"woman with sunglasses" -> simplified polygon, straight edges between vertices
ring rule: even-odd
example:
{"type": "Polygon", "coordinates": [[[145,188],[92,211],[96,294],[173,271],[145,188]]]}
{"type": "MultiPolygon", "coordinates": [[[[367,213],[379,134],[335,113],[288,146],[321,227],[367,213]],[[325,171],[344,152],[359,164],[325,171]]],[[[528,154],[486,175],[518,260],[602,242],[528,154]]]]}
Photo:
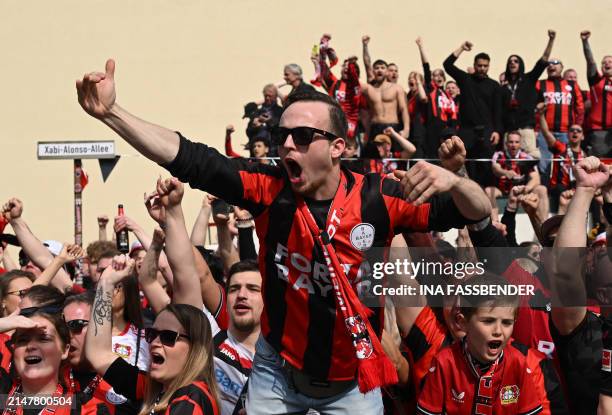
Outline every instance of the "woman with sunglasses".
{"type": "Polygon", "coordinates": [[[113,265],[105,270],[98,285],[86,338],[86,355],[92,365],[117,392],[132,400],[143,399],[143,406],[139,414],[192,414],[219,415],[217,387],[214,374],[212,334],[208,320],[202,311],[202,299],[192,250],[179,249],[189,240],[180,203],[183,195],[183,185],[174,178],[163,181],[158,179],[156,196],[152,203],[163,215],[166,231],[166,252],[174,275],[173,284],[173,301],[182,301],[189,304],[170,304],[158,314],[152,328],[146,329],[146,339],[151,345],[151,364],[148,376],[115,356],[109,348],[112,320],[112,294],[115,284],[131,274],[134,267],[134,261],[124,256],[115,257],[113,265]]]}
{"type": "Polygon", "coordinates": [[[171,304],[158,314],[152,328],[145,329],[146,339],[151,348],[151,365],[148,375],[115,355],[110,348],[111,337],[112,293],[116,283],[131,273],[134,266],[134,261],[119,255],[102,275],[98,286],[87,333],[85,350],[88,359],[96,371],[120,394],[131,400],[142,400],[143,404],[140,414],[182,414],[201,413],[208,415],[218,415],[216,387],[213,369],[213,354],[211,330],[207,319],[200,309],[187,304],[171,304]]]}
{"type": "Polygon", "coordinates": [[[34,275],[28,272],[18,270],[14,270],[3,274],[0,280],[0,302],[1,300],[0,311],[1,317],[5,317],[13,313],[19,306],[22,299],[33,284],[34,279],[34,275]]]}
{"type": "Polygon", "coordinates": [[[13,351],[11,362],[11,375],[4,368],[0,368],[0,394],[7,396],[4,406],[3,414],[27,415],[32,414],[47,414],[66,415],[79,413],[73,401],[74,397],[69,387],[63,380],[63,367],[68,356],[69,342],[68,328],[62,318],[60,313],[49,313],[40,308],[31,312],[28,317],[15,313],[0,319],[0,332],[15,331],[12,337],[13,351]],[[16,399],[20,394],[28,397],[28,401],[20,401],[16,399]]]}

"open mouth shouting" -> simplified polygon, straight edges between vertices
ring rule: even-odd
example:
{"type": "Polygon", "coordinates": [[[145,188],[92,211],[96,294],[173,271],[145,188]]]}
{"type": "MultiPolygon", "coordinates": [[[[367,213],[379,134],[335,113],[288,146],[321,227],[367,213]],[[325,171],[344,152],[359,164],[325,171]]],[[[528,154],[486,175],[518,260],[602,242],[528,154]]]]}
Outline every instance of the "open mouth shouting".
{"type": "Polygon", "coordinates": [[[299,163],[293,158],[286,157],[283,161],[283,163],[289,176],[289,179],[292,184],[301,184],[304,180],[303,175],[302,177],[303,170],[299,163]]]}
{"type": "Polygon", "coordinates": [[[164,364],[165,360],[165,359],[160,353],[153,351],[151,353],[151,369],[157,368],[158,367],[164,364]]]}
{"type": "Polygon", "coordinates": [[[502,341],[498,340],[494,341],[491,341],[487,342],[487,353],[490,355],[497,355],[501,351],[502,341]]]}

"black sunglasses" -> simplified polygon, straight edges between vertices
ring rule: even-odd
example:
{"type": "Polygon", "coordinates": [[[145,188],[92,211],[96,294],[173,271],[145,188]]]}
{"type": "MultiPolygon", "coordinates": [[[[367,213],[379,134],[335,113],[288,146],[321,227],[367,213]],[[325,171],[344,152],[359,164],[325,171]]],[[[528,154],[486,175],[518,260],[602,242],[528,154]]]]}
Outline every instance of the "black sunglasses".
{"type": "Polygon", "coordinates": [[[61,312],[63,308],[61,304],[49,304],[47,305],[30,307],[24,308],[20,310],[20,315],[27,317],[31,316],[38,312],[49,314],[56,314],[61,312]]]}
{"type": "Polygon", "coordinates": [[[89,322],[89,320],[79,319],[73,319],[75,320],[66,321],[66,324],[69,330],[72,334],[79,334],[82,332],[83,328],[87,326],[89,322]]]}
{"type": "Polygon", "coordinates": [[[576,132],[581,133],[584,131],[580,128],[571,128],[570,127],[569,132],[576,132]]]}
{"type": "Polygon", "coordinates": [[[173,347],[180,337],[190,339],[189,336],[170,330],[158,330],[154,328],[145,328],[145,338],[148,343],[152,343],[157,337],[159,337],[161,344],[169,347],[173,347]]]}
{"type": "Polygon", "coordinates": [[[287,138],[291,134],[294,143],[297,145],[308,146],[313,140],[316,133],[328,139],[332,140],[339,137],[337,135],[320,129],[309,127],[297,127],[293,128],[279,127],[276,130],[276,134],[273,134],[273,142],[279,146],[283,146],[287,138]]]}

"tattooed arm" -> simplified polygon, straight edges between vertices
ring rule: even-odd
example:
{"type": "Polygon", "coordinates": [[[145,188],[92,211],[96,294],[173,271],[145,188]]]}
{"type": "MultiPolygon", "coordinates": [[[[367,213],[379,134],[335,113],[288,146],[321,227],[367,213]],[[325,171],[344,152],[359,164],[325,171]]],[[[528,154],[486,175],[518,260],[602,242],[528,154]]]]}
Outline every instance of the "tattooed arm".
{"type": "Polygon", "coordinates": [[[112,302],[114,293],[115,285],[126,277],[130,276],[134,267],[134,260],[124,255],[114,257],[112,266],[107,267],[103,273],[97,286],[94,302],[91,313],[90,320],[86,336],[85,349],[86,357],[96,372],[100,374],[104,374],[110,365],[119,357],[112,352],[112,302]]]}

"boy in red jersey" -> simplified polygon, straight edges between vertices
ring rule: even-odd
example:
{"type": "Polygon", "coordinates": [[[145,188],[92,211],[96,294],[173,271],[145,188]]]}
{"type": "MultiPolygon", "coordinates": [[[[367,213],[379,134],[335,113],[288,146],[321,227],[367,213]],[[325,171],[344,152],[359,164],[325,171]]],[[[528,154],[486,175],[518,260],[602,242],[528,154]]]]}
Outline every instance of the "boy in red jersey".
{"type": "MultiPolygon", "coordinates": [[[[472,414],[476,415],[507,414],[539,414],[542,410],[531,374],[524,356],[513,347],[506,347],[512,335],[519,298],[500,295],[481,295],[477,296],[460,296],[461,312],[457,320],[467,334],[462,341],[442,350],[434,359],[418,402],[417,414],[472,414]]],[[[498,277],[478,277],[478,281],[471,287],[475,289],[498,287],[500,292],[508,285],[506,281],[498,277]]]]}

